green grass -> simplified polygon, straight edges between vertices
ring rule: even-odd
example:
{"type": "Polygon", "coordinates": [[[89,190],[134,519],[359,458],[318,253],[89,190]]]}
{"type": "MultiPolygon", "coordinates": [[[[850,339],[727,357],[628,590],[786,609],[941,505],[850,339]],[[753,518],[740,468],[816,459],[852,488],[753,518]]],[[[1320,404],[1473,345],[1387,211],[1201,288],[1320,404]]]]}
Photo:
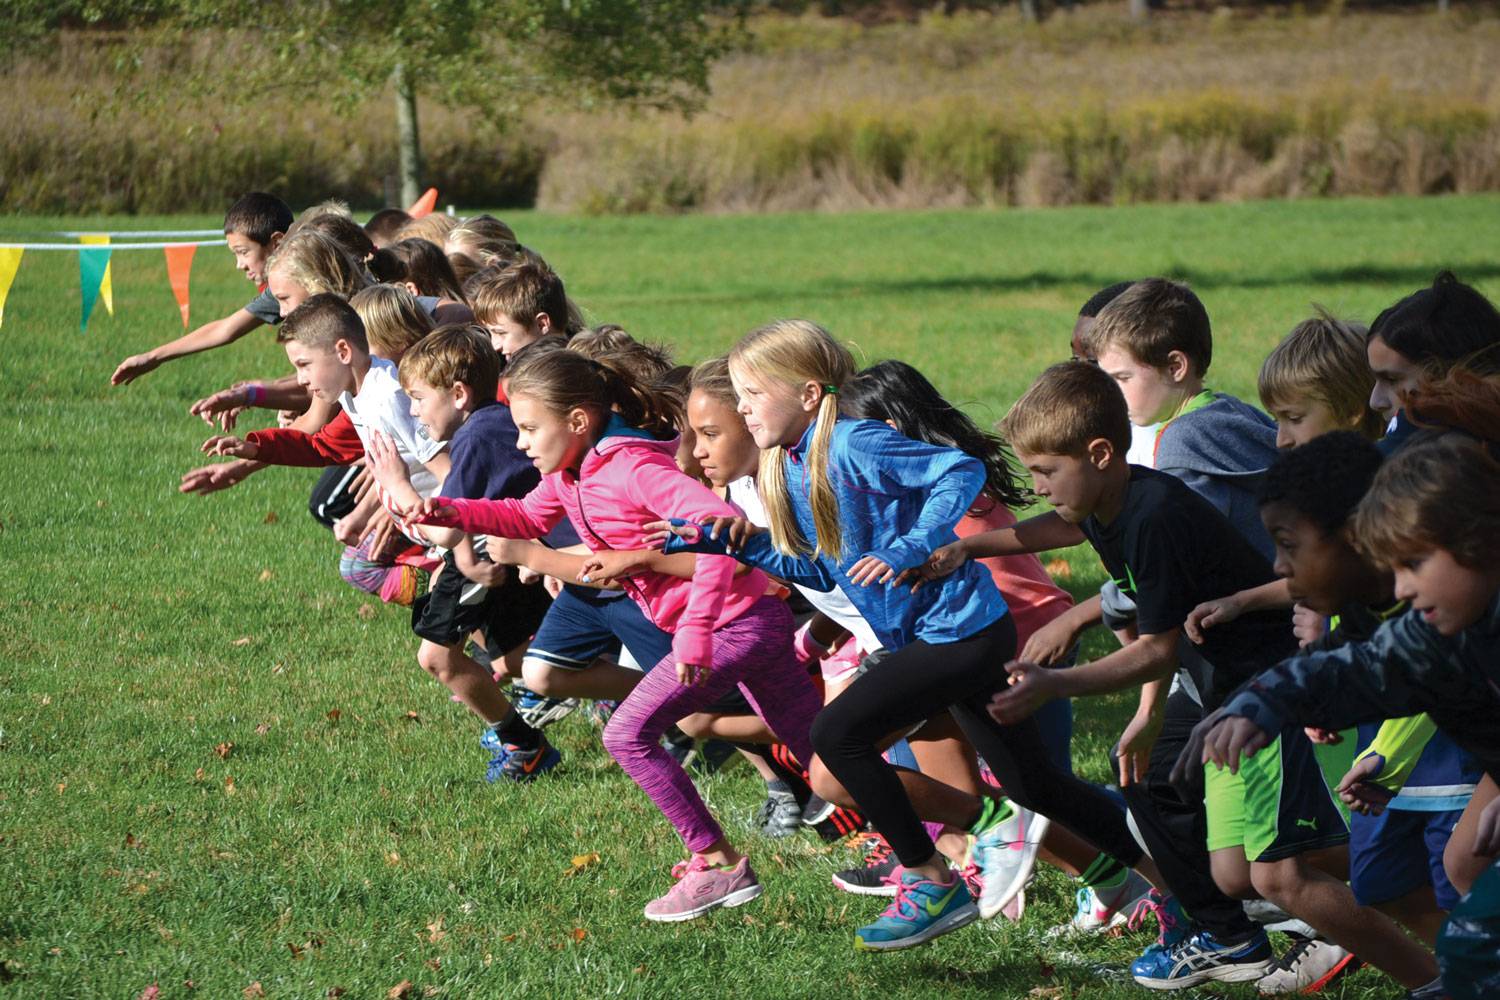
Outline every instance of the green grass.
{"type": "MultiPolygon", "coordinates": [[[[744,767],[705,782],[709,800],[754,858],[768,889],[759,903],[684,926],[648,925],[638,908],[663,889],[681,845],[578,719],[558,727],[566,768],[535,788],[485,787],[475,725],[416,667],[405,615],[350,590],[335,573],[336,545],[303,512],[310,474],[274,469],[227,493],[196,499],[175,492],[207,430],[185,414],[190,401],[236,379],[282,372],[286,360],[264,332],[228,349],[171,364],[124,389],[106,385],[115,363],[179,331],[159,251],[115,255],[116,312],[79,333],[76,260],[72,254],[28,254],[6,305],[0,378],[0,598],[0,996],[133,997],[153,982],[174,996],[234,997],[257,981],[269,997],[380,996],[404,979],[442,996],[702,996],[731,984],[753,996],[1024,996],[1037,985],[1095,998],[1141,995],[1116,975],[1143,939],[1102,940],[1059,949],[1041,935],[1070,911],[1069,885],[1048,873],[1033,890],[1025,923],[979,926],[909,954],[867,958],[851,951],[850,932],[880,905],[833,891],[827,876],[850,859],[805,839],[770,843],[745,828],[760,795],[744,767]],[[571,857],[596,850],[603,860],[569,877],[571,857]]],[[[1448,265],[1492,296],[1500,290],[1493,250],[1500,198],[1479,198],[995,212],[583,220],[526,214],[511,217],[519,233],[555,263],[592,316],[676,345],[682,360],[697,360],[770,317],[807,314],[858,344],[867,360],[893,355],[913,361],[985,423],[997,419],[1040,367],[1065,355],[1072,314],[1092,291],[1113,281],[1162,271],[1191,279],[1213,315],[1218,346],[1211,383],[1251,399],[1258,360],[1315,302],[1365,320],[1448,265]]],[[[203,248],[194,278],[194,321],[230,312],[250,296],[222,248],[203,248]]],[[[1101,779],[1127,706],[1116,699],[1078,706],[1078,766],[1101,779]]],[[[125,220],[4,219],[5,237],[92,225],[142,229],[215,224],[211,217],[125,220]]],[[[1069,585],[1085,594],[1103,575],[1089,553],[1071,552],[1069,585]]],[[[1395,996],[1381,976],[1362,972],[1342,997],[1395,996]]]]}

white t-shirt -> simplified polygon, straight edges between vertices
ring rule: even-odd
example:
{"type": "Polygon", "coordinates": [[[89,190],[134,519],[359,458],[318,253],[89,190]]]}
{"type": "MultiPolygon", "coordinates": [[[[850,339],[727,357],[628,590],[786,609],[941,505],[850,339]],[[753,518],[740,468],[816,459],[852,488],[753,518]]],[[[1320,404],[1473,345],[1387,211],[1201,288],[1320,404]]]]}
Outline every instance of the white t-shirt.
{"type": "MultiPolygon", "coordinates": [[[[851,633],[861,650],[868,653],[882,648],[882,644],[869,625],[843,591],[836,586],[832,591],[822,592],[796,584],[798,590],[814,608],[851,633]]],[[[728,500],[740,508],[751,523],[761,527],[768,527],[769,521],[753,478],[748,476],[727,484],[726,495],[728,500]]]]}
{"type": "Polygon", "coordinates": [[[357,394],[343,393],[338,401],[368,450],[370,432],[379,430],[391,437],[406,465],[412,486],[423,499],[432,496],[438,485],[438,480],[424,465],[447,445],[430,440],[421,424],[411,414],[411,401],[401,387],[396,374],[396,366],[388,360],[372,357],[370,370],[365,376],[357,394]]]}
{"type": "Polygon", "coordinates": [[[1131,442],[1127,452],[1127,463],[1154,469],[1156,439],[1162,423],[1144,426],[1131,424],[1131,442]]]}

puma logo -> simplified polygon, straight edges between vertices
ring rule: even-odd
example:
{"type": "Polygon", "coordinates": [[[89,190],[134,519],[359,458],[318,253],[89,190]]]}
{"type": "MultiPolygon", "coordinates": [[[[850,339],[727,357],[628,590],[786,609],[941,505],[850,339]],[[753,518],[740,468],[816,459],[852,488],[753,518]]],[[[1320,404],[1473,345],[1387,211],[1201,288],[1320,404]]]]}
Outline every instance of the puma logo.
{"type": "Polygon", "coordinates": [[[1297,819],[1294,824],[1299,827],[1306,827],[1316,831],[1317,829],[1317,820],[1297,819]]]}

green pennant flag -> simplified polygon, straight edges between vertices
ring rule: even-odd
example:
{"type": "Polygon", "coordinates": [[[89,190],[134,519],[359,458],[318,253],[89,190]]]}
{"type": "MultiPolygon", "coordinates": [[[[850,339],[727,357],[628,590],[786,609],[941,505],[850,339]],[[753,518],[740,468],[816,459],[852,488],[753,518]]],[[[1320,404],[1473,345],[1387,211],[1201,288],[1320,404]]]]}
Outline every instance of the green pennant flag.
{"type": "Polygon", "coordinates": [[[100,289],[109,265],[111,249],[107,247],[79,249],[80,284],[82,304],[80,330],[84,330],[99,296],[100,289]]]}

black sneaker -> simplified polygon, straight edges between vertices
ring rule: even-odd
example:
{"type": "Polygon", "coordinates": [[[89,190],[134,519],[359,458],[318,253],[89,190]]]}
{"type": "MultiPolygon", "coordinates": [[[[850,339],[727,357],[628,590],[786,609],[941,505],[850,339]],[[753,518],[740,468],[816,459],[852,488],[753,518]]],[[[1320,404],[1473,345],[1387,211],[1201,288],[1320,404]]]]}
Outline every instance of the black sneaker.
{"type": "Polygon", "coordinates": [[[884,838],[876,834],[871,841],[863,866],[835,873],[832,877],[835,886],[844,891],[857,894],[885,896],[894,896],[897,890],[896,875],[899,863],[884,838]]]}

